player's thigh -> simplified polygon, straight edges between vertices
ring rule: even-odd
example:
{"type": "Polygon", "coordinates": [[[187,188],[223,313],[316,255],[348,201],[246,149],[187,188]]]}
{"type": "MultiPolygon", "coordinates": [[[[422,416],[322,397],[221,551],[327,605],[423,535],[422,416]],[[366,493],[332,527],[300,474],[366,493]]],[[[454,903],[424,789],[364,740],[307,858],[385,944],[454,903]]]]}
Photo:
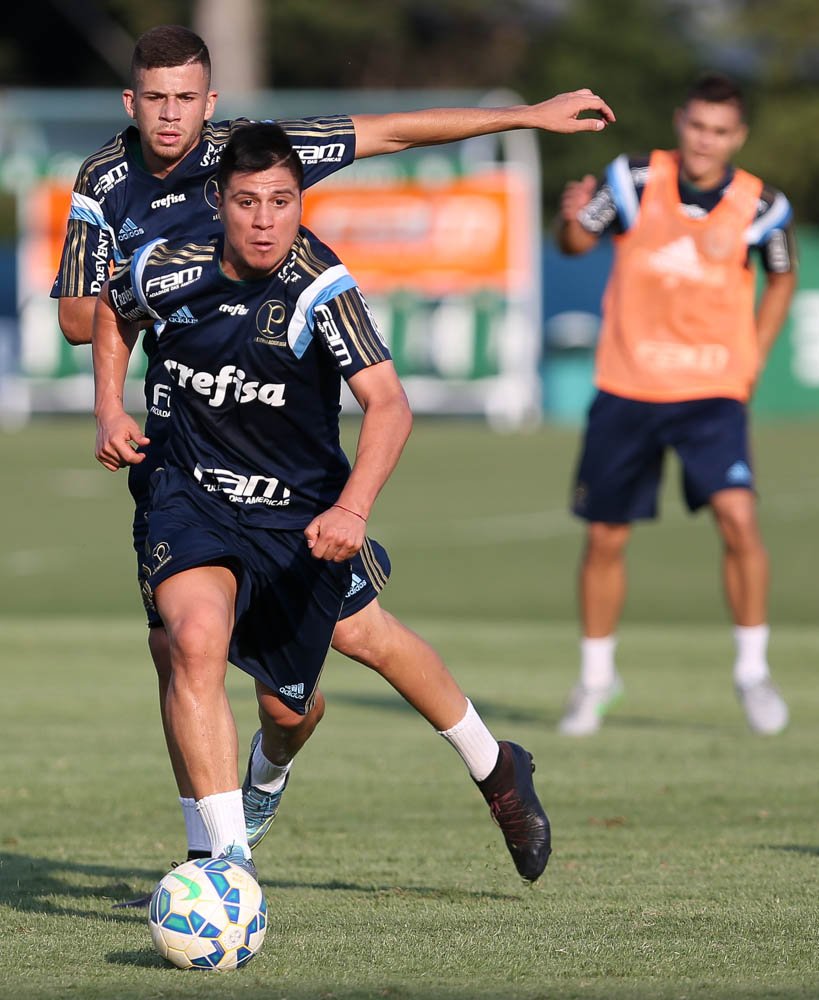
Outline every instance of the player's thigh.
{"type": "Polygon", "coordinates": [[[590,408],[580,456],[576,470],[572,511],[589,522],[622,523],[656,516],[657,493],[662,473],[664,447],[657,439],[655,431],[656,405],[599,392],[590,408]]]}
{"type": "Polygon", "coordinates": [[[755,487],[749,446],[747,408],[737,400],[717,398],[696,401],[683,405],[672,429],[673,437],[668,440],[678,454],[683,472],[683,491],[686,504],[692,512],[710,503],[713,496],[723,491],[749,491],[752,495],[755,487]]]}

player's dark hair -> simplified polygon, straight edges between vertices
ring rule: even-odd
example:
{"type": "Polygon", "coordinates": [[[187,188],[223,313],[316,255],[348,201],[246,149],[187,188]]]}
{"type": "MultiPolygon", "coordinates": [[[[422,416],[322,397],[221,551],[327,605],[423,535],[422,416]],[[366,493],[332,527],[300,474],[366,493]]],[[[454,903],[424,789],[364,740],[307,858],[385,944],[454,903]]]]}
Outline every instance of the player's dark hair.
{"type": "Polygon", "coordinates": [[[148,30],[138,38],[133,52],[131,66],[131,79],[133,83],[139,70],[181,66],[196,63],[203,65],[209,82],[211,71],[211,65],[208,47],[199,35],[187,28],[177,25],[161,25],[148,30]]]}
{"type": "Polygon", "coordinates": [[[215,177],[220,191],[224,190],[233,174],[261,172],[275,166],[282,166],[289,170],[296,181],[299,190],[303,190],[303,170],[302,163],[288,136],[279,125],[272,123],[253,123],[236,129],[224,149],[215,177]]]}
{"type": "Polygon", "coordinates": [[[747,110],[745,98],[742,89],[736,81],[725,75],[711,72],[700,76],[690,87],[685,95],[684,106],[694,100],[704,101],[710,103],[732,103],[738,108],[742,121],[746,120],[747,110]]]}

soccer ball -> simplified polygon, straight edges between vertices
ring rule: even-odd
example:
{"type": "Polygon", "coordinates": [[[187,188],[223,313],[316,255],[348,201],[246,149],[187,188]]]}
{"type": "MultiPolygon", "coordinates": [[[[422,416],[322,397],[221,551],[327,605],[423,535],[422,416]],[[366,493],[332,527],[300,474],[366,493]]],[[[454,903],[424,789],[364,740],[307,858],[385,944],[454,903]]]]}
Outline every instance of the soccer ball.
{"type": "Polygon", "coordinates": [[[166,874],[154,891],[149,908],[149,925],[153,944],[161,956],[179,968],[196,968],[221,971],[240,968],[258,952],[264,940],[267,922],[267,903],[258,882],[242,868],[224,859],[206,858],[185,862],[166,874]]]}

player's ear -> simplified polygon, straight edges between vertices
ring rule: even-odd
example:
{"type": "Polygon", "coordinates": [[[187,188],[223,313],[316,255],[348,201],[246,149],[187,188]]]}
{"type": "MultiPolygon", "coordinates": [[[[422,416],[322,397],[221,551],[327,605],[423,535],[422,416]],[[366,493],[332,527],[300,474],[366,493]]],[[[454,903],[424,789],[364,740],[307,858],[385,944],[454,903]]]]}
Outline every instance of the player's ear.
{"type": "Polygon", "coordinates": [[[679,107],[674,110],[673,115],[672,122],[675,134],[675,135],[679,136],[681,132],[686,109],[679,107]]]}
{"type": "Polygon", "coordinates": [[[135,106],[135,99],[134,90],[127,89],[122,91],[122,98],[125,110],[129,117],[133,119],[135,118],[135,114],[134,110],[135,106]]]}
{"type": "Polygon", "coordinates": [[[732,155],[737,153],[743,147],[748,135],[748,125],[744,122],[740,122],[735,132],[732,155]]]}
{"type": "Polygon", "coordinates": [[[212,116],[213,116],[218,98],[218,92],[212,91],[208,91],[206,98],[204,117],[207,122],[212,116]]]}

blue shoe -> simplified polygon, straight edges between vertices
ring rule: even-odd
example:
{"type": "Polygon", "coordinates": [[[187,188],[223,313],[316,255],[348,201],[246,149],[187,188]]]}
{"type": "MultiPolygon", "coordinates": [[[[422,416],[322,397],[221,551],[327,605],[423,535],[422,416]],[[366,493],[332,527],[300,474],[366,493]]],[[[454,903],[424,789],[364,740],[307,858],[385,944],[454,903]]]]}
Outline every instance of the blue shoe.
{"type": "Polygon", "coordinates": [[[242,788],[243,803],[246,829],[249,846],[253,849],[259,844],[269,830],[277,814],[282,796],[289,780],[289,773],[285,778],[285,782],[281,789],[273,793],[263,791],[251,784],[251,769],[254,752],[261,739],[261,730],[257,730],[251,741],[247,769],[242,788]]]}
{"type": "Polygon", "coordinates": [[[233,845],[224,851],[219,855],[218,860],[226,861],[241,868],[249,874],[254,880],[258,882],[258,871],[251,857],[246,857],[242,848],[235,845],[233,845]]]}

